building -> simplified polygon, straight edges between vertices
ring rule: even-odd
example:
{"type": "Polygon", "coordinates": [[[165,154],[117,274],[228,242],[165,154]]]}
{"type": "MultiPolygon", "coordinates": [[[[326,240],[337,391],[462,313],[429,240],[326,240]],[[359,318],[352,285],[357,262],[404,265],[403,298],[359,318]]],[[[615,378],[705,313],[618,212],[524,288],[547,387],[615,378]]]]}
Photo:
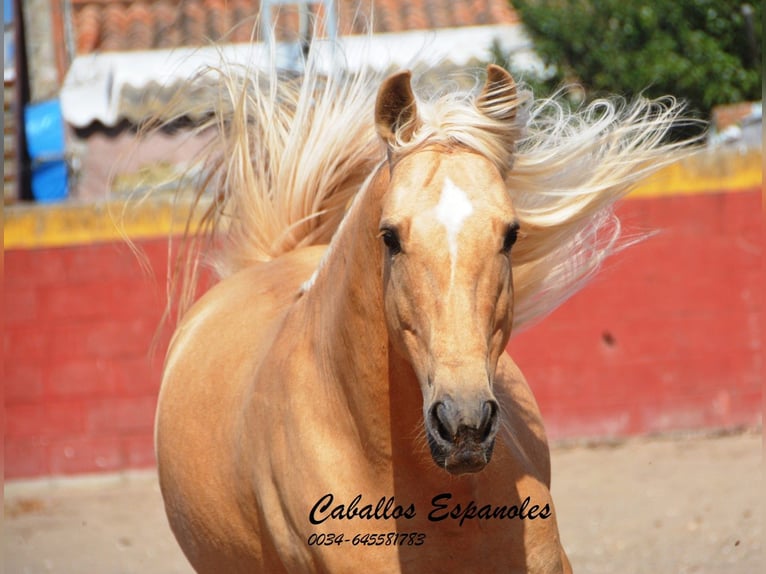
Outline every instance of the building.
{"type": "Polygon", "coordinates": [[[505,0],[383,0],[373,3],[362,0],[291,2],[283,0],[71,0],[64,2],[35,0],[25,5],[24,22],[28,35],[30,102],[58,99],[67,129],[66,156],[70,174],[69,196],[82,199],[104,197],[107,192],[138,185],[135,173],[147,174],[158,168],[165,178],[169,165],[187,169],[185,162],[203,142],[185,139],[184,134],[173,135],[171,144],[161,135],[143,142],[140,149],[135,145],[135,127],[150,115],[157,114],[202,65],[219,62],[222,49],[230,60],[253,59],[253,46],[264,45],[272,22],[281,67],[290,68],[299,65],[302,50],[309,44],[339,46],[343,55],[332,64],[350,69],[366,66],[385,68],[410,65],[414,58],[462,66],[490,61],[494,43],[511,56],[519,69],[540,68],[512,6],[505,0]],[[374,44],[362,60],[355,45],[361,42],[374,44]],[[371,27],[375,34],[370,39],[366,35],[371,27]]]}

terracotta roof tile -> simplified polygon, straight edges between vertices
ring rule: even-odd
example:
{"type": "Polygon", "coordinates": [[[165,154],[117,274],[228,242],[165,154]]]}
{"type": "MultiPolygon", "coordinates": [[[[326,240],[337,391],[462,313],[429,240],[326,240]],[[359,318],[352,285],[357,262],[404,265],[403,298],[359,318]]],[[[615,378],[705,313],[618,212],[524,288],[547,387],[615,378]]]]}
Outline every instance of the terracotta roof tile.
{"type": "MultiPolygon", "coordinates": [[[[246,42],[258,38],[258,30],[253,30],[260,7],[260,0],[72,0],[74,28],[78,55],[98,51],[133,50],[206,45],[212,42],[246,42]]],[[[517,22],[517,16],[506,0],[374,0],[372,7],[369,0],[336,0],[336,7],[339,19],[339,34],[344,35],[363,33],[372,23],[376,32],[398,32],[409,30],[492,24],[509,24],[517,22]]],[[[284,6],[273,11],[273,19],[280,39],[295,38],[298,30],[298,18],[295,6],[284,6]]],[[[315,14],[321,14],[322,7],[314,4],[312,8],[315,14]]]]}
{"type": "MultiPolygon", "coordinates": [[[[441,28],[450,27],[451,23],[450,13],[450,9],[440,9],[443,4],[437,0],[426,0],[425,5],[425,9],[427,13],[431,18],[431,23],[430,27],[435,28],[441,28]]],[[[455,11],[459,10],[465,4],[462,2],[455,2],[453,4],[455,11]]],[[[469,13],[465,12],[462,21],[470,21],[470,17],[469,13]]]]}
{"type": "Polygon", "coordinates": [[[518,17],[508,2],[497,2],[486,0],[488,16],[492,21],[501,21],[509,19],[509,20],[514,22],[518,21],[518,17]]]}
{"type": "Polygon", "coordinates": [[[450,11],[445,11],[437,10],[439,17],[447,19],[446,27],[451,25],[452,20],[465,21],[475,20],[476,12],[473,10],[470,2],[459,1],[453,3],[452,10],[450,11]]]}
{"type": "Polygon", "coordinates": [[[186,37],[194,43],[200,43],[208,35],[207,20],[207,12],[204,6],[198,2],[188,2],[181,5],[181,25],[186,37]]]}
{"type": "Polygon", "coordinates": [[[207,12],[208,29],[215,31],[220,38],[224,38],[229,30],[231,30],[235,23],[233,19],[233,10],[228,9],[228,4],[226,0],[204,0],[204,8],[207,12]]]}
{"type": "Polygon", "coordinates": [[[96,5],[87,5],[80,11],[75,20],[75,24],[77,31],[77,46],[76,48],[78,53],[89,53],[95,51],[99,44],[102,11],[96,5]]]}
{"type": "Polygon", "coordinates": [[[183,38],[180,28],[176,24],[178,14],[177,8],[167,3],[160,3],[154,9],[155,22],[154,20],[155,48],[172,48],[181,45],[183,38]]]}
{"type": "Polygon", "coordinates": [[[127,12],[124,6],[116,4],[109,4],[104,9],[102,14],[101,27],[99,38],[100,42],[98,48],[104,51],[116,51],[123,50],[126,43],[125,39],[127,34],[127,12]]]}
{"type": "Polygon", "coordinates": [[[150,49],[154,47],[154,40],[156,36],[154,28],[155,22],[155,15],[146,4],[140,2],[132,5],[127,8],[127,35],[125,39],[125,47],[129,46],[139,49],[150,49]]]}

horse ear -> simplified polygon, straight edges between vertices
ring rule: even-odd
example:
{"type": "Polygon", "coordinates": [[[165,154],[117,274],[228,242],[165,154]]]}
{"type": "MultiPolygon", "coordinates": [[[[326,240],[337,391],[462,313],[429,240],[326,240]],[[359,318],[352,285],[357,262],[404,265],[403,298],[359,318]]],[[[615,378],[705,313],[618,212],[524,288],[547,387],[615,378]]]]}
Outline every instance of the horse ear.
{"type": "Polygon", "coordinates": [[[477,108],[488,117],[501,121],[513,121],[516,116],[518,102],[516,84],[509,72],[497,65],[491,64],[487,68],[487,77],[486,82],[476,101],[477,108]]]}
{"type": "Polygon", "coordinates": [[[414,95],[411,86],[411,71],[403,71],[390,76],[383,82],[378,92],[375,108],[375,124],[378,135],[391,147],[396,141],[408,141],[416,127],[417,109],[414,95]]]}

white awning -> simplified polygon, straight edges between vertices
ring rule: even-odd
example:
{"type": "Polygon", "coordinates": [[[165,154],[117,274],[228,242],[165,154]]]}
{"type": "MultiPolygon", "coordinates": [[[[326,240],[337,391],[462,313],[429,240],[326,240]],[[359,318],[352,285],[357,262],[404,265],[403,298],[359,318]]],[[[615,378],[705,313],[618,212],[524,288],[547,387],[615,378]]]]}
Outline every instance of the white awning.
{"type": "MultiPolygon", "coordinates": [[[[60,94],[63,118],[74,127],[85,127],[96,121],[111,127],[124,119],[140,121],[144,112],[149,112],[147,107],[125,105],[126,95],[159,90],[171,94],[194,79],[204,83],[204,71],[230,65],[241,65],[251,68],[267,65],[273,52],[278,68],[296,70],[300,57],[298,45],[277,45],[272,51],[267,43],[233,44],[211,47],[131,52],[110,52],[78,56],[71,65],[60,94]]],[[[511,55],[514,69],[539,74],[543,72],[543,64],[534,53],[521,25],[467,27],[364,36],[345,36],[338,39],[337,45],[322,41],[313,42],[311,50],[319,50],[320,69],[327,73],[339,68],[353,72],[369,67],[379,71],[411,67],[417,65],[436,66],[446,62],[459,66],[490,60],[492,46],[496,43],[504,53],[511,55]]]]}

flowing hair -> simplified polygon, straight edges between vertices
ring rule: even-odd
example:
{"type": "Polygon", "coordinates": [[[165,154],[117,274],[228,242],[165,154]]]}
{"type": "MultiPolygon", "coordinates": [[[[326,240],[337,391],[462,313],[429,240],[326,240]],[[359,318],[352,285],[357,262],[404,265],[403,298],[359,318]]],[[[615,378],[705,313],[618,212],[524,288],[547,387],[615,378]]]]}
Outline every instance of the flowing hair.
{"type": "MultiPolygon", "coordinates": [[[[315,60],[310,57],[302,74],[281,71],[272,65],[266,69],[227,63],[203,69],[198,76],[219,86],[209,117],[195,129],[214,134],[197,161],[202,166],[194,182],[185,233],[178,249],[169,256],[168,306],[164,315],[167,321],[175,307],[178,320],[195,300],[202,263],[207,265],[219,280],[257,263],[268,261],[300,247],[328,243],[341,223],[347,207],[385,153],[374,132],[371,111],[378,83],[383,79],[379,74],[324,74],[317,69],[315,60]]],[[[175,105],[172,116],[183,117],[183,108],[175,105]]]]}
{"type": "Polygon", "coordinates": [[[521,223],[522,233],[513,253],[514,281],[516,300],[514,326],[520,326],[546,315],[581,288],[598,270],[605,259],[618,250],[634,243],[643,237],[624,238],[619,220],[613,210],[615,203],[629,193],[637,183],[659,169],[680,159],[691,149],[688,141],[674,141],[669,137],[670,129],[691,121],[682,117],[684,106],[671,96],[655,100],[640,98],[630,102],[617,97],[610,99],[599,99],[577,110],[571,110],[554,97],[533,102],[530,108],[526,134],[518,143],[514,166],[506,181],[521,223]]]}
{"type": "MultiPolygon", "coordinates": [[[[375,167],[385,160],[386,150],[375,134],[373,109],[382,74],[369,69],[354,73],[323,73],[311,53],[301,74],[282,73],[272,66],[264,70],[222,65],[214,70],[221,88],[209,122],[202,127],[216,130],[193,201],[201,213],[199,231],[189,234],[177,260],[184,264],[173,268],[173,286],[181,314],[192,301],[202,254],[220,278],[304,246],[329,243],[344,217],[347,205],[362,189],[375,167]]],[[[559,97],[536,100],[523,90],[494,114],[476,108],[478,80],[472,88],[418,98],[418,123],[407,142],[393,143],[400,153],[431,143],[460,144],[488,157],[502,173],[522,227],[512,254],[515,295],[514,330],[544,316],[581,288],[608,256],[625,244],[613,207],[638,181],[673,161],[688,142],[670,142],[668,133],[682,118],[683,107],[672,98],[626,102],[619,98],[597,100],[576,110],[562,104],[559,97]],[[506,120],[512,107],[516,120],[506,120]]]]}

